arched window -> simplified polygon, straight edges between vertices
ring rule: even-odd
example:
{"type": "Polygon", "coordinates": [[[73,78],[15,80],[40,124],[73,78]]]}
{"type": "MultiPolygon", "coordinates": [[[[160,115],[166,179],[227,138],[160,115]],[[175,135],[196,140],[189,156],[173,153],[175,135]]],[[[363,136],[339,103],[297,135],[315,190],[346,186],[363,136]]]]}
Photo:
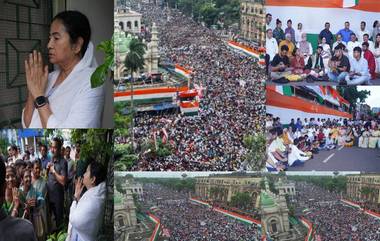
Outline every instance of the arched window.
{"type": "Polygon", "coordinates": [[[271,220],[270,223],[271,229],[273,233],[277,233],[278,232],[277,229],[277,225],[276,220],[271,220]]]}
{"type": "Polygon", "coordinates": [[[136,19],[134,26],[135,24],[135,28],[138,28],[138,24],[139,25],[137,20],[136,19]]]}
{"type": "Polygon", "coordinates": [[[132,24],[129,20],[127,23],[127,29],[131,29],[132,28],[132,24]]]}
{"type": "Polygon", "coordinates": [[[119,22],[119,25],[122,31],[123,30],[124,32],[124,23],[123,22],[119,22]]]}

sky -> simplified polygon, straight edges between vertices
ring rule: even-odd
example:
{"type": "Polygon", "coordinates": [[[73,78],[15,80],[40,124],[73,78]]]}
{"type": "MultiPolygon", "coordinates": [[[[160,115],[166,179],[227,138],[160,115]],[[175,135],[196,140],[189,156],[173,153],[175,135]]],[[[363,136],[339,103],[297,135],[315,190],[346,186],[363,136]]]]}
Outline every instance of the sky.
{"type": "Polygon", "coordinates": [[[368,97],[365,102],[372,108],[375,107],[380,107],[380,86],[359,86],[356,88],[360,91],[361,90],[367,90],[371,91],[371,93],[368,97]]]}

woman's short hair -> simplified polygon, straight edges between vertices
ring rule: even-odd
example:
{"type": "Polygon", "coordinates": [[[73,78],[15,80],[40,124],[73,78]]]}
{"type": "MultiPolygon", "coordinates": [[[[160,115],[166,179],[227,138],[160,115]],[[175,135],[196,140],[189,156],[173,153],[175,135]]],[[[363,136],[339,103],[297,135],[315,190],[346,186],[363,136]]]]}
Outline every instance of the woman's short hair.
{"type": "Polygon", "coordinates": [[[96,186],[100,183],[106,180],[107,172],[107,170],[102,164],[91,160],[88,165],[90,166],[90,177],[95,177],[95,186],[96,186]]]}
{"type": "Polygon", "coordinates": [[[84,38],[83,39],[83,43],[82,47],[80,51],[81,55],[81,57],[83,57],[87,49],[91,36],[91,31],[90,24],[88,19],[85,15],[78,11],[64,11],[58,14],[53,18],[53,22],[55,20],[60,20],[65,27],[66,30],[70,37],[70,40],[72,44],[76,43],[80,37],[84,38]]]}

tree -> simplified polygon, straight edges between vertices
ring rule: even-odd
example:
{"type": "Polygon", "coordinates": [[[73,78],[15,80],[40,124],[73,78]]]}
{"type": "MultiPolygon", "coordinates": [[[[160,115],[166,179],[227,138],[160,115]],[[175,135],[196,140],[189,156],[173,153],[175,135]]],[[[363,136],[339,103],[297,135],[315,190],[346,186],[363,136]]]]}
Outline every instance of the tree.
{"type": "Polygon", "coordinates": [[[215,7],[215,4],[211,2],[206,2],[208,3],[203,4],[200,9],[200,13],[203,18],[203,19],[207,26],[210,26],[216,23],[216,20],[218,16],[218,11],[215,7]]]}
{"type": "Polygon", "coordinates": [[[127,49],[129,49],[129,51],[126,56],[125,63],[126,70],[130,72],[131,76],[131,111],[132,115],[131,126],[132,148],[133,150],[134,138],[134,102],[133,100],[134,94],[133,90],[134,74],[136,72],[144,67],[144,56],[147,46],[139,40],[137,38],[133,38],[129,43],[127,49]]]}
{"type": "Polygon", "coordinates": [[[246,209],[250,207],[251,203],[251,197],[249,193],[247,192],[238,192],[233,196],[231,198],[231,205],[239,208],[246,209]]]}
{"type": "Polygon", "coordinates": [[[369,96],[371,92],[367,90],[363,90],[359,91],[357,90],[357,86],[352,86],[342,87],[338,86],[337,89],[341,96],[342,95],[350,104],[350,109],[351,111],[355,109],[356,107],[357,102],[362,103],[364,103],[365,99],[369,96]]]}
{"type": "Polygon", "coordinates": [[[265,156],[266,146],[266,140],[264,134],[260,133],[258,134],[245,136],[243,140],[244,146],[244,147],[248,149],[248,153],[246,155],[244,159],[245,159],[242,165],[244,165],[244,168],[257,171],[260,168],[265,160],[266,154],[265,156]]]}

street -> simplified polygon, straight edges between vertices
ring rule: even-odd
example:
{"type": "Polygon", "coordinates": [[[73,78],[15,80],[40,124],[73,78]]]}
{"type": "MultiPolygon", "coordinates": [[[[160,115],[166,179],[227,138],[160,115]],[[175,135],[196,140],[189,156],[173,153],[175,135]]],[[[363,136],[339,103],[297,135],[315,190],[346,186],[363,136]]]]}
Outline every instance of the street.
{"type": "Polygon", "coordinates": [[[329,151],[320,151],[318,154],[314,155],[314,158],[306,162],[303,166],[291,167],[287,171],[353,171],[376,172],[380,172],[380,149],[366,149],[355,147],[337,147],[336,149],[329,151]]]}

